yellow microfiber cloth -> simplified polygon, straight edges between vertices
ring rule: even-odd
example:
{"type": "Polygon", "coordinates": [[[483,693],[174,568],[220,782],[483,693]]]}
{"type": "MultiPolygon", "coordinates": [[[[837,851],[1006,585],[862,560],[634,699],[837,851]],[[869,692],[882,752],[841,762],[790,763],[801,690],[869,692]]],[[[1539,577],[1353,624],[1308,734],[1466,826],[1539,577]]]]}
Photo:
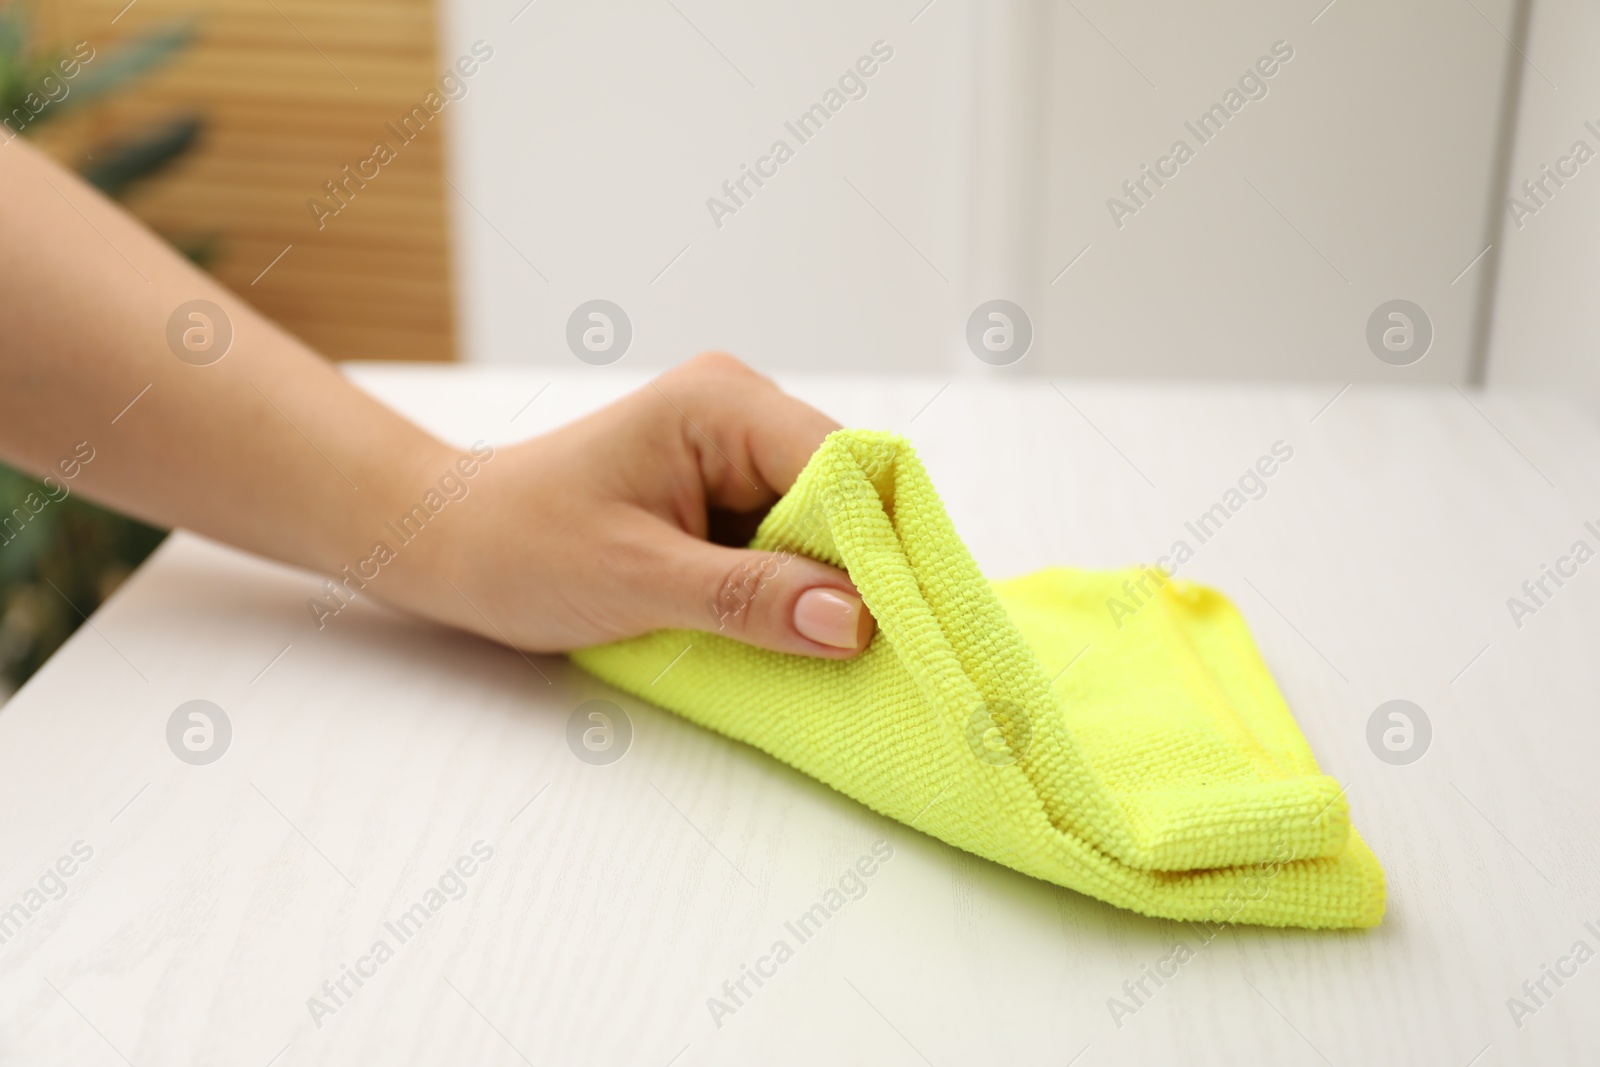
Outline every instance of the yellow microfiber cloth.
{"type": "Polygon", "coordinates": [[[1324,928],[1373,927],[1385,912],[1383,869],[1352,826],[1340,785],[1322,774],[1237,612],[1221,594],[1144,569],[1101,573],[1054,568],[991,586],[954,530],[925,470],[903,437],[849,429],[831,434],[761,526],[750,547],[773,553],[775,567],[794,552],[846,569],[879,626],[870,647],[852,660],[824,660],[763,650],[714,634],[666,630],[573,653],[575,662],[604,680],[707,727],[755,746],[883,814],[1008,867],[1148,915],[1180,920],[1324,928]],[[1134,615],[1114,618],[1107,600],[1127,598],[1124,582],[1141,582],[1134,615]]]}

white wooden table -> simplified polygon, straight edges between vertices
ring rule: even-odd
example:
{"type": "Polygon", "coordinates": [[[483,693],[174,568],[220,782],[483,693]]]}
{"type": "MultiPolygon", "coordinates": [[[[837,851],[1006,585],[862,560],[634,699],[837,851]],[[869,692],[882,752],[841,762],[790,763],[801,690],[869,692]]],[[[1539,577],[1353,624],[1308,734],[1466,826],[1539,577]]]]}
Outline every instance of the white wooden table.
{"type": "MultiPolygon", "coordinates": [[[[360,603],[318,633],[304,604],[320,580],[179,533],[0,711],[0,896],[0,934],[0,1064],[621,1064],[655,1067],[745,1063],[998,1064],[1229,1063],[1474,1065],[1597,1062],[1600,961],[1558,963],[1579,939],[1600,951],[1599,561],[1586,564],[1517,628],[1505,601],[1600,523],[1600,432],[1559,398],[1406,391],[1100,385],[984,380],[792,380],[785,384],[847,423],[900,428],[912,437],[980,564],[996,578],[1051,564],[1109,567],[1157,557],[1280,439],[1294,454],[1181,573],[1225,589],[1241,607],[1325,770],[1346,783],[1354,816],[1389,872],[1389,918],[1376,931],[1331,934],[1237,928],[1204,945],[1196,929],[1138,917],[968,856],[880,817],[763,756],[608,689],[560,660],[517,653],[360,603]],[[581,762],[565,740],[572,709],[591,697],[616,701],[633,722],[631,749],[609,766],[581,762]],[[1434,727],[1427,754],[1406,766],[1382,762],[1367,745],[1368,716],[1394,697],[1416,702],[1434,727]],[[222,707],[233,730],[225,755],[206,766],[181,762],[167,744],[168,718],[194,698],[222,707]],[[881,841],[894,850],[856,899],[802,945],[785,928],[881,841]],[[716,1025],[706,1003],[782,938],[796,951],[716,1025]],[[1195,956],[1136,1003],[1125,990],[1182,940],[1195,956]],[[1521,988],[1547,965],[1577,972],[1535,1003],[1521,988]],[[347,964],[368,974],[332,999],[347,964]],[[421,902],[403,943],[390,926],[421,902]],[[1538,1009],[1512,1020],[1510,996],[1538,1009]]],[[[640,383],[616,366],[554,377],[519,371],[366,368],[358,380],[445,436],[507,441],[549,428],[640,383]]]]}

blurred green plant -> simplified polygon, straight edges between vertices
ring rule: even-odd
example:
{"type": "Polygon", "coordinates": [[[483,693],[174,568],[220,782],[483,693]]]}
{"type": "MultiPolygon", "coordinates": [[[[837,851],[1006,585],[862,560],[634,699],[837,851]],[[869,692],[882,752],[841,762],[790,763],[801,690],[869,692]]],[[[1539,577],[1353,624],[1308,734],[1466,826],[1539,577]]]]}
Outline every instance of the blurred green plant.
{"type": "Polygon", "coordinates": [[[158,547],[166,532],[107,511],[74,495],[50,502],[34,515],[21,503],[31,494],[46,500],[41,482],[0,465],[0,520],[13,517],[15,507],[30,517],[17,533],[15,521],[0,536],[13,538],[0,544],[0,667],[6,689],[15,689],[109,596],[134,567],[158,547]]]}
{"type": "MultiPolygon", "coordinates": [[[[159,544],[166,532],[93,505],[73,494],[33,512],[23,501],[54,498],[38,480],[0,464],[0,701],[22,684],[159,544]],[[21,508],[23,522],[3,526],[21,508]]],[[[187,20],[165,24],[105,53],[84,41],[72,51],[34,41],[29,17],[22,4],[0,4],[0,121],[6,125],[0,139],[32,134],[37,127],[113,96],[176,57],[195,39],[193,25],[187,20]]],[[[76,164],[83,178],[110,196],[120,198],[170,168],[196,147],[205,127],[199,115],[185,114],[152,123],[93,145],[76,164]]],[[[166,238],[202,268],[219,245],[215,233],[166,238]]]]}

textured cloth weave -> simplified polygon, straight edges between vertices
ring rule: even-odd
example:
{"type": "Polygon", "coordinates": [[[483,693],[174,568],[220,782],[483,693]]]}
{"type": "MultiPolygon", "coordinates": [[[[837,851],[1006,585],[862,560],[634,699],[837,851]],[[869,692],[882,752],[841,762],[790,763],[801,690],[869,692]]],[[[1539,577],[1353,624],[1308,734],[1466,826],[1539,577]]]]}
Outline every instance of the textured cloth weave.
{"type": "Polygon", "coordinates": [[[794,552],[846,569],[879,626],[870,647],[850,661],[823,660],[762,650],[713,634],[667,630],[573,653],[574,661],[606,681],[718,732],[753,745],[893,819],[1019,871],[1148,915],[1184,920],[1324,928],[1372,927],[1383,918],[1385,895],[1383,869],[1352,826],[1341,787],[1321,772],[1234,607],[1219,593],[1148,571],[1095,573],[1055,568],[991,586],[957,535],[922,465],[904,438],[867,430],[831,434],[790,490],[773,508],[751,544],[779,566],[794,552]],[[1125,596],[1123,581],[1143,579],[1146,598],[1133,616],[1114,620],[1107,599],[1125,596]]]}

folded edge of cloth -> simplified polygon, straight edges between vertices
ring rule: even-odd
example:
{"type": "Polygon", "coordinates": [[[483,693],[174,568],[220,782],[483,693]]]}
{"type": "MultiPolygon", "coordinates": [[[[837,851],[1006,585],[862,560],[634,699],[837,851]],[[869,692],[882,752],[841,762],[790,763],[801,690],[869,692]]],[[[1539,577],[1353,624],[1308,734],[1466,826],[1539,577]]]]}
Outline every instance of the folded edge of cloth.
{"type": "Polygon", "coordinates": [[[760,650],[714,634],[666,631],[577,652],[572,659],[602,679],[713,729],[755,746],[888,816],[1015,869],[1144,913],[1168,918],[1321,927],[1371,926],[1382,918],[1383,870],[1352,828],[1338,783],[1321,775],[1236,613],[1221,597],[1172,581],[1126,630],[1140,636],[1069,672],[1059,700],[1046,673],[1077,650],[1060,648],[1108,619],[1098,583],[1123,577],[1054,570],[992,587],[956,535],[923,467],[903,438],[869,431],[840,431],[830,436],[762,525],[751,547],[773,553],[776,567],[795,552],[846,568],[880,628],[870,648],[849,661],[818,660],[760,650]]]}

